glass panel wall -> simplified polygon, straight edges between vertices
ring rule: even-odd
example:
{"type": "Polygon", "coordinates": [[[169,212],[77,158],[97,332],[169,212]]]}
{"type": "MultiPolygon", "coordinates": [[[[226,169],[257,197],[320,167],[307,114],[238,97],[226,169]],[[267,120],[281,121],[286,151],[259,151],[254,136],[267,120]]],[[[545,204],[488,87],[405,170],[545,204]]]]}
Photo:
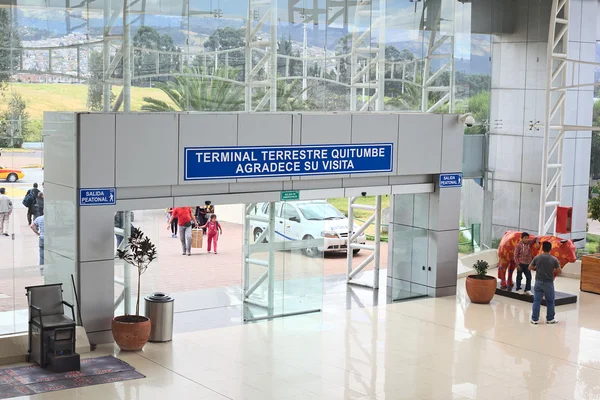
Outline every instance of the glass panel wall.
{"type": "Polygon", "coordinates": [[[322,310],[324,251],[327,246],[335,244],[329,242],[342,239],[334,239],[335,233],[327,227],[327,222],[335,218],[344,219],[342,214],[325,201],[313,202],[279,202],[250,204],[246,205],[244,233],[243,285],[244,319],[246,321],[322,310]]]}
{"type": "MultiPolygon", "coordinates": [[[[410,1],[376,0],[370,2],[317,0],[224,0],[126,1],[102,0],[71,3],[19,0],[0,7],[0,120],[0,148],[17,147],[26,149],[10,155],[2,151],[0,166],[12,161],[14,168],[31,167],[11,197],[17,208],[14,218],[15,250],[4,264],[14,266],[14,270],[1,272],[11,288],[17,276],[26,276],[27,284],[39,282],[36,260],[30,262],[17,253],[36,246],[19,208],[25,192],[34,182],[43,183],[43,113],[49,111],[281,111],[387,111],[472,112],[478,124],[465,133],[486,133],[490,123],[491,41],[493,33],[504,33],[493,13],[476,2],[448,0],[410,1]]],[[[56,188],[57,202],[66,202],[68,195],[56,188]]],[[[69,257],[56,255],[61,261],[66,268],[69,257]]],[[[11,302],[0,294],[0,302],[11,302]]]]}
{"type": "Polygon", "coordinates": [[[428,282],[431,271],[429,257],[429,194],[408,194],[394,196],[393,205],[394,220],[392,241],[393,245],[393,256],[394,264],[387,268],[392,268],[391,275],[391,284],[389,297],[394,301],[404,300],[428,295],[428,282]]]}

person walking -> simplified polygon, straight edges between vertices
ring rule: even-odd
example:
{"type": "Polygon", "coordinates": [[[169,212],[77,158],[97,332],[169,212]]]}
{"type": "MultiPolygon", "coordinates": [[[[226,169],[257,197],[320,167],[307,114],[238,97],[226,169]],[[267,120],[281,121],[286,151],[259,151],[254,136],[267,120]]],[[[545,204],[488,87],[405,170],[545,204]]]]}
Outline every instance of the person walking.
{"type": "Polygon", "coordinates": [[[178,233],[178,222],[177,218],[172,219],[173,210],[175,209],[171,208],[168,208],[167,211],[167,221],[170,222],[172,237],[172,238],[176,238],[178,233]]]}
{"type": "Polygon", "coordinates": [[[220,224],[217,220],[216,214],[212,214],[209,221],[203,226],[200,228],[206,229],[208,234],[207,241],[207,252],[210,253],[211,251],[211,246],[214,250],[214,254],[217,254],[217,244],[219,235],[222,234],[222,229],[220,224]]]}
{"type": "Polygon", "coordinates": [[[22,203],[27,209],[27,217],[28,225],[31,225],[32,221],[34,218],[35,209],[34,207],[39,195],[40,191],[38,188],[38,184],[34,183],[32,188],[27,191],[22,203]]]}
{"type": "Polygon", "coordinates": [[[9,236],[9,220],[13,210],[13,205],[12,201],[5,193],[5,188],[1,187],[0,190],[0,234],[3,236],[9,236]]]}
{"type": "Polygon", "coordinates": [[[44,215],[44,196],[43,192],[40,191],[39,193],[36,201],[33,208],[34,214],[33,212],[33,217],[34,221],[37,217],[44,215]]]}
{"type": "MultiPolygon", "coordinates": [[[[205,206],[197,206],[195,212],[195,216],[199,226],[205,226],[208,221],[209,221],[207,217],[207,207],[205,206]]],[[[205,228],[204,227],[203,232],[205,235],[207,232],[205,228]]]]}
{"type": "Polygon", "coordinates": [[[529,271],[529,266],[533,258],[532,256],[531,245],[539,241],[536,239],[530,239],[530,235],[526,232],[522,232],[521,239],[515,248],[514,255],[514,260],[517,267],[516,291],[520,293],[521,289],[522,278],[525,274],[526,282],[524,293],[528,295],[532,295],[531,290],[531,284],[532,278],[531,271],[529,271]]]}
{"type": "Polygon", "coordinates": [[[553,245],[549,242],[542,242],[542,254],[540,254],[533,259],[528,269],[536,272],[536,279],[534,289],[534,297],[531,320],[531,324],[538,324],[542,298],[545,297],[547,310],[546,320],[548,324],[554,324],[558,322],[555,317],[555,300],[554,277],[554,270],[561,271],[558,259],[550,254],[553,245]]]}
{"type": "Polygon", "coordinates": [[[179,229],[179,233],[182,249],[182,255],[186,255],[191,256],[192,228],[192,223],[197,224],[195,217],[193,214],[191,207],[179,207],[173,209],[171,217],[167,225],[167,230],[171,230],[171,224],[176,218],[179,229]]]}
{"type": "Polygon", "coordinates": [[[40,273],[43,277],[44,273],[44,217],[43,215],[36,218],[30,226],[32,230],[39,238],[39,257],[40,273]]]}

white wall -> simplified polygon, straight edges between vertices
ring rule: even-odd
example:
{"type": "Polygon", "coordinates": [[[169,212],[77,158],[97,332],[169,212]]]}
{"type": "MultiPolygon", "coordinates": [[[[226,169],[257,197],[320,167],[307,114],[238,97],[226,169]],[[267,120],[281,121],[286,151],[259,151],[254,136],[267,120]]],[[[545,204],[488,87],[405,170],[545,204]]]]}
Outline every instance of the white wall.
{"type": "MultiPolygon", "coordinates": [[[[77,227],[70,232],[77,232],[77,262],[83,319],[92,342],[101,343],[111,341],[111,322],[114,312],[114,213],[119,210],[162,209],[169,207],[203,203],[208,200],[214,204],[220,219],[240,223],[241,215],[239,204],[264,201],[279,201],[282,190],[299,190],[301,199],[358,196],[363,190],[370,194],[408,193],[413,184],[434,186],[440,172],[455,173],[462,166],[462,148],[463,128],[452,115],[383,113],[363,114],[261,114],[113,113],[83,113],[75,115],[78,157],[62,160],[67,163],[59,168],[48,161],[46,167],[47,176],[59,176],[63,170],[78,171],[75,189],[116,187],[117,204],[113,206],[91,207],[78,207],[77,227]],[[393,172],[358,175],[354,174],[314,177],[280,177],[245,180],[239,179],[193,182],[183,180],[184,147],[383,143],[394,143],[393,172]]],[[[436,295],[451,294],[452,290],[436,288],[448,276],[456,277],[456,246],[451,246],[458,236],[451,231],[433,258],[445,264],[440,276],[432,281],[431,292],[436,295]],[[449,270],[446,264],[453,265],[454,270],[449,270]]],[[[457,192],[456,202],[431,208],[438,214],[432,221],[449,224],[453,230],[458,229],[460,196],[457,192]]],[[[46,160],[64,159],[64,149],[58,146],[47,146],[46,160]]]]}
{"type": "MultiPolygon", "coordinates": [[[[519,27],[514,34],[494,36],[493,50],[492,93],[489,163],[490,169],[495,171],[493,211],[493,237],[501,237],[506,230],[524,230],[537,232],[539,223],[539,207],[541,176],[543,130],[529,130],[530,121],[540,121],[543,125],[545,117],[546,53],[551,1],[541,0],[524,0],[518,2],[519,27]]],[[[587,197],[591,143],[591,131],[567,132],[564,140],[562,205],[573,206],[573,238],[584,237],[586,228],[587,197]]],[[[571,0],[568,57],[588,61],[595,61],[597,12],[598,0],[571,0]]],[[[567,124],[589,126],[592,122],[593,92],[591,87],[567,92],[567,124]]],[[[568,75],[576,78],[572,85],[594,82],[594,67],[578,66],[572,75],[570,68],[568,75]]]]}

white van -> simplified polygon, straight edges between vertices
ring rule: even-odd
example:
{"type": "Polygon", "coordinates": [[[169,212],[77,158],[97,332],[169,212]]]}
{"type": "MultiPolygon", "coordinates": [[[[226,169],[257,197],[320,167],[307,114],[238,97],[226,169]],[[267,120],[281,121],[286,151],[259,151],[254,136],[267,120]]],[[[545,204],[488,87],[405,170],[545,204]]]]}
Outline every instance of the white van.
{"type": "MultiPolygon", "coordinates": [[[[305,255],[313,257],[323,252],[345,251],[347,247],[348,229],[348,219],[342,212],[326,201],[321,200],[317,201],[275,202],[275,233],[276,241],[292,241],[297,240],[324,239],[324,246],[316,248],[308,248],[303,250],[305,255]]],[[[252,221],[251,226],[255,242],[268,225],[264,222],[252,221]]],[[[257,215],[268,217],[270,203],[258,203],[254,211],[257,215]]],[[[354,243],[366,244],[366,236],[363,232],[354,243]]],[[[352,253],[357,254],[361,249],[354,249],[352,253]]],[[[354,232],[359,228],[354,224],[354,232]]]]}

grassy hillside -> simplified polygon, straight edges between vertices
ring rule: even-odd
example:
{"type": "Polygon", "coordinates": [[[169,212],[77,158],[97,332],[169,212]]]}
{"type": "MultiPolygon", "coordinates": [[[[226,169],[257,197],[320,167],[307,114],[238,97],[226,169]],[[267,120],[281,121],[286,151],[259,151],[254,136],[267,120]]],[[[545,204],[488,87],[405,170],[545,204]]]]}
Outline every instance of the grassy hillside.
{"type": "MultiPolygon", "coordinates": [[[[86,111],[87,95],[88,89],[86,85],[78,84],[43,84],[21,83],[11,83],[8,90],[13,90],[21,95],[27,103],[27,110],[32,120],[43,119],[43,111],[86,111]]],[[[167,96],[160,90],[153,88],[147,88],[131,87],[131,107],[132,111],[139,111],[143,103],[143,97],[151,97],[170,102],[167,96]]],[[[8,94],[4,92],[4,96],[0,96],[0,109],[5,109],[9,98],[8,94]]],[[[113,92],[117,97],[122,88],[113,86],[113,92]]]]}

